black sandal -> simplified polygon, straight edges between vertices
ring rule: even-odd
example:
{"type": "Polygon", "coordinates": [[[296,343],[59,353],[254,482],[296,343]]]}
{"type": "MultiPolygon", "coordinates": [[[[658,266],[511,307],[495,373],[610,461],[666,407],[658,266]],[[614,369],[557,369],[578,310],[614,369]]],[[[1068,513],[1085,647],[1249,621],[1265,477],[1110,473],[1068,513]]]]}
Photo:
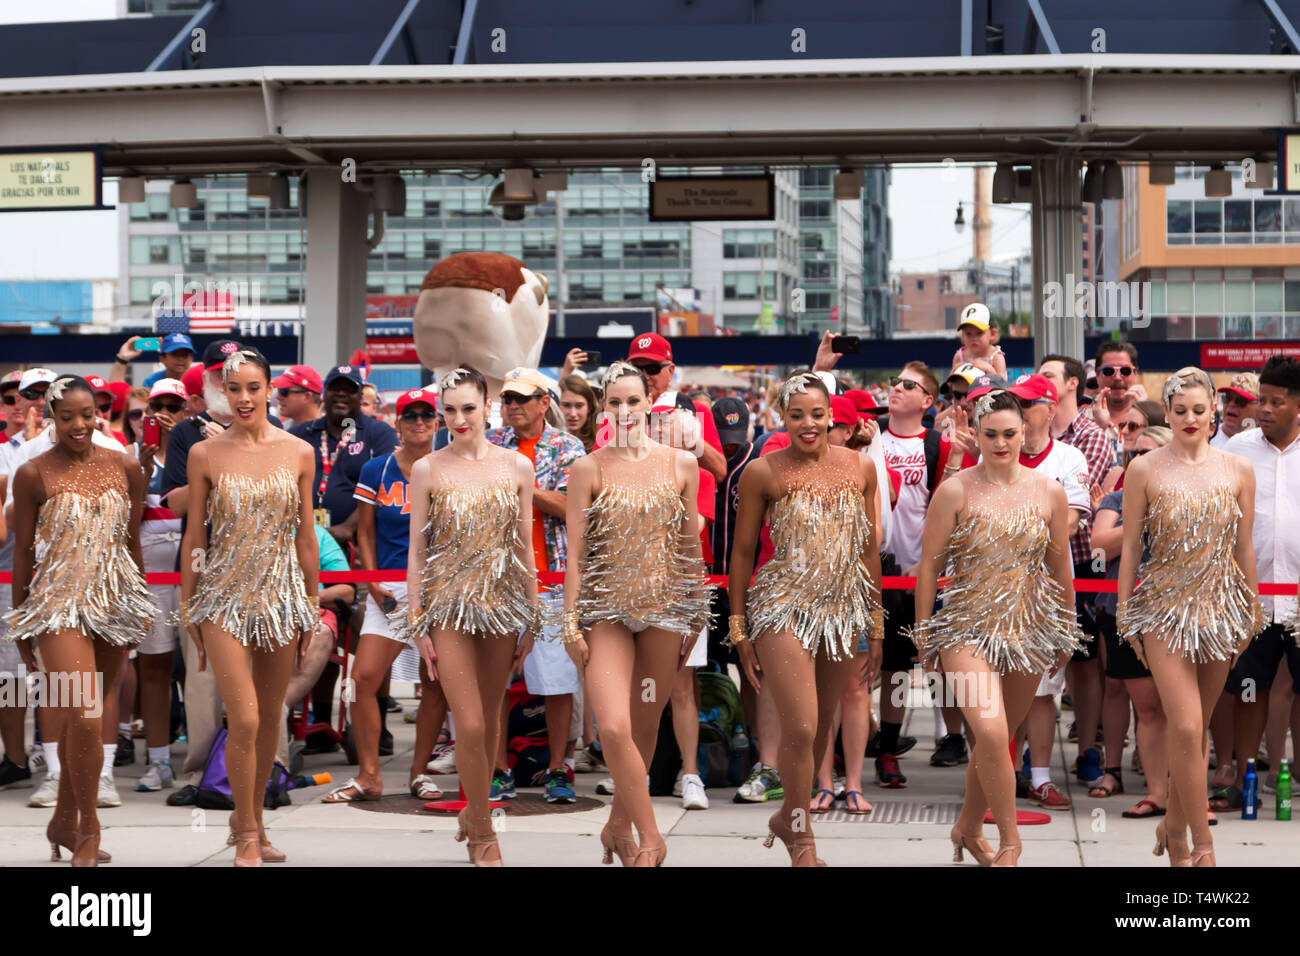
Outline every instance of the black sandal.
{"type": "Polygon", "coordinates": [[[1117,785],[1113,788],[1108,787],[1101,783],[1096,784],[1089,789],[1089,796],[1096,798],[1103,798],[1118,794],[1124,793],[1121,767],[1108,767],[1103,770],[1103,781],[1106,776],[1112,776],[1116,781],[1117,785]]]}

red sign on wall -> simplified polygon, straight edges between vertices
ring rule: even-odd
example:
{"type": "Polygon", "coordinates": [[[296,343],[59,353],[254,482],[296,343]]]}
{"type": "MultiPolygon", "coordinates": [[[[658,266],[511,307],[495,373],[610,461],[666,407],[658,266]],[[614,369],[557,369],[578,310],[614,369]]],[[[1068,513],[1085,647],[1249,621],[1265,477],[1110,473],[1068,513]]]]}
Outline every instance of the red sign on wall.
{"type": "Polygon", "coordinates": [[[1300,359],[1300,344],[1260,342],[1239,345],[1209,344],[1201,344],[1201,367],[1208,370],[1244,369],[1258,371],[1271,356],[1286,356],[1300,359]]]}

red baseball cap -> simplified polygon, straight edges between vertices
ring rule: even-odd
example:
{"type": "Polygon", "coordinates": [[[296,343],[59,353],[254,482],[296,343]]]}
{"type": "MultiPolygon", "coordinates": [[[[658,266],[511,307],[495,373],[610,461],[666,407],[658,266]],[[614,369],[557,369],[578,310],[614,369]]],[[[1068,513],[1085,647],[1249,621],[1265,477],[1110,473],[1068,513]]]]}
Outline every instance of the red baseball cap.
{"type": "Polygon", "coordinates": [[[112,391],[109,387],[109,383],[103,378],[97,375],[86,376],[86,380],[90,385],[93,391],[97,393],[102,392],[108,392],[112,395],[112,391]]]}
{"type": "Polygon", "coordinates": [[[830,399],[830,408],[832,420],[832,425],[846,425],[851,429],[855,427],[859,419],[858,410],[847,396],[833,395],[830,399]]]}
{"type": "Polygon", "coordinates": [[[201,397],[203,392],[205,368],[200,363],[193,363],[183,375],[181,381],[185,388],[188,397],[201,397]]]}
{"type": "Polygon", "coordinates": [[[1051,380],[1039,374],[1022,375],[1008,390],[1019,399],[1027,401],[1033,401],[1043,399],[1049,399],[1053,402],[1059,401],[1056,389],[1051,380]]]}
{"type": "Polygon", "coordinates": [[[300,387],[319,395],[323,394],[323,383],[320,375],[313,367],[302,365],[295,365],[290,367],[281,375],[273,379],[271,383],[273,387],[280,388],[300,387]]]}
{"type": "Polygon", "coordinates": [[[629,347],[628,362],[634,362],[638,359],[644,359],[655,362],[671,363],[673,361],[671,346],[667,339],[655,333],[646,333],[633,339],[629,347]]]}
{"type": "Polygon", "coordinates": [[[128,398],[132,388],[129,383],[122,381],[108,382],[108,390],[113,396],[113,404],[112,408],[114,414],[121,412],[126,408],[128,398]]]}
{"type": "Polygon", "coordinates": [[[408,405],[421,402],[426,403],[437,411],[437,394],[431,390],[422,388],[403,392],[396,400],[396,413],[399,417],[408,405]]]}
{"type": "Polygon", "coordinates": [[[879,405],[869,391],[858,389],[849,389],[843,395],[851,402],[860,418],[864,419],[873,418],[878,414],[887,412],[887,407],[879,405]]]}

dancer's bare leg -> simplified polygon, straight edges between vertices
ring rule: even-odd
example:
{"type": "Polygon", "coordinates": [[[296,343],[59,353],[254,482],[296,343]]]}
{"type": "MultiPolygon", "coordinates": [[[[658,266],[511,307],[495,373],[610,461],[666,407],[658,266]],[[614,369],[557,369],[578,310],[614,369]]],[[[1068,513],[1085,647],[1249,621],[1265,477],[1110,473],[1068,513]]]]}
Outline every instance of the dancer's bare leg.
{"type": "Polygon", "coordinates": [[[1197,664],[1179,654],[1170,653],[1167,641],[1155,634],[1143,640],[1146,656],[1167,720],[1166,734],[1171,786],[1166,823],[1168,835],[1175,838],[1190,827],[1194,845],[1212,845],[1212,837],[1206,813],[1202,810],[1205,800],[1205,765],[1207,741],[1206,734],[1211,714],[1220,697],[1230,662],[1222,661],[1197,664]]]}
{"type": "Polygon", "coordinates": [[[380,715],[377,696],[385,674],[389,673],[393,663],[403,647],[402,643],[377,634],[361,634],[351,674],[355,681],[355,693],[350,712],[359,765],[356,782],[368,792],[382,790],[382,779],[379,764],[380,715]]]}
{"type": "MultiPolygon", "coordinates": [[[[226,709],[227,723],[226,768],[235,808],[235,833],[241,834],[259,830],[260,810],[264,797],[265,779],[259,792],[258,783],[259,695],[254,681],[253,659],[259,652],[244,646],[229,632],[210,622],[202,622],[200,626],[207,657],[226,709]]],[[[260,847],[246,854],[249,859],[260,858],[260,847]]],[[[276,708],[274,725],[278,730],[280,710],[276,708]]],[[[292,647],[288,659],[292,663],[292,647]]]]}
{"type": "Polygon", "coordinates": [[[258,722],[255,739],[254,796],[253,811],[261,841],[266,842],[263,818],[266,789],[282,734],[282,717],[287,687],[294,669],[298,642],[293,641],[288,645],[269,651],[257,651],[251,654],[251,673],[257,704],[258,722]]]}
{"type": "MultiPolygon", "coordinates": [[[[760,635],[754,641],[762,672],[763,694],[770,694],[779,719],[779,743],[776,760],[784,791],[784,799],[781,811],[786,827],[796,833],[812,832],[809,811],[814,765],[814,746],[818,733],[820,712],[818,704],[817,666],[812,657],[790,630],[760,635]]],[[[838,701],[838,697],[831,702],[831,711],[838,701]]]]}

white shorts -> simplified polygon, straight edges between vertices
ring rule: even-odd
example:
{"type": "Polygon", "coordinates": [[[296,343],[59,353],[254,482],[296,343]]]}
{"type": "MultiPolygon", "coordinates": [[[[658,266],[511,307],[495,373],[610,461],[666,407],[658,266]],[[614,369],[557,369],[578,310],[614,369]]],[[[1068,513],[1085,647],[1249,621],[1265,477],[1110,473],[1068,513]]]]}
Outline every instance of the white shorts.
{"type": "MultiPolygon", "coordinates": [[[[399,640],[394,635],[387,616],[380,605],[371,594],[367,593],[365,614],[361,630],[361,634],[373,634],[393,640],[399,640]]],[[[397,602],[397,611],[406,608],[407,584],[398,582],[383,582],[382,586],[392,593],[397,602]]],[[[403,641],[404,644],[414,652],[414,645],[409,641],[403,641]]]]}
{"type": "MultiPolygon", "coordinates": [[[[137,654],[163,654],[175,652],[178,641],[178,631],[172,621],[179,604],[179,588],[173,585],[147,585],[150,597],[162,612],[154,621],[152,629],[134,649],[137,654]]],[[[173,571],[181,537],[178,531],[141,534],[141,550],[146,572],[168,572],[173,571]]]]}
{"type": "Polygon", "coordinates": [[[0,584],[0,675],[7,673],[23,679],[27,673],[27,668],[23,661],[16,642],[5,640],[4,636],[8,630],[8,626],[4,621],[4,614],[8,613],[12,605],[11,597],[12,593],[10,585],[6,584],[0,584]]]}
{"type": "Polygon", "coordinates": [[[408,644],[402,647],[392,666],[390,674],[392,680],[417,684],[421,684],[420,671],[420,659],[418,651],[412,645],[408,644]]]}
{"type": "MultiPolygon", "coordinates": [[[[580,689],[580,678],[576,667],[559,637],[560,625],[547,623],[534,643],[532,651],[525,660],[523,669],[526,688],[529,693],[541,696],[550,696],[577,693],[580,689]]],[[[563,605],[563,594],[560,589],[539,593],[539,601],[554,605],[563,605]]]]}
{"type": "Polygon", "coordinates": [[[1037,690],[1035,696],[1056,696],[1064,690],[1067,664],[1059,669],[1055,677],[1051,677],[1050,673],[1044,673],[1037,690]]]}
{"type": "Polygon", "coordinates": [[[689,667],[701,667],[707,665],[707,656],[708,634],[707,627],[702,632],[684,666],[689,667]]]}

